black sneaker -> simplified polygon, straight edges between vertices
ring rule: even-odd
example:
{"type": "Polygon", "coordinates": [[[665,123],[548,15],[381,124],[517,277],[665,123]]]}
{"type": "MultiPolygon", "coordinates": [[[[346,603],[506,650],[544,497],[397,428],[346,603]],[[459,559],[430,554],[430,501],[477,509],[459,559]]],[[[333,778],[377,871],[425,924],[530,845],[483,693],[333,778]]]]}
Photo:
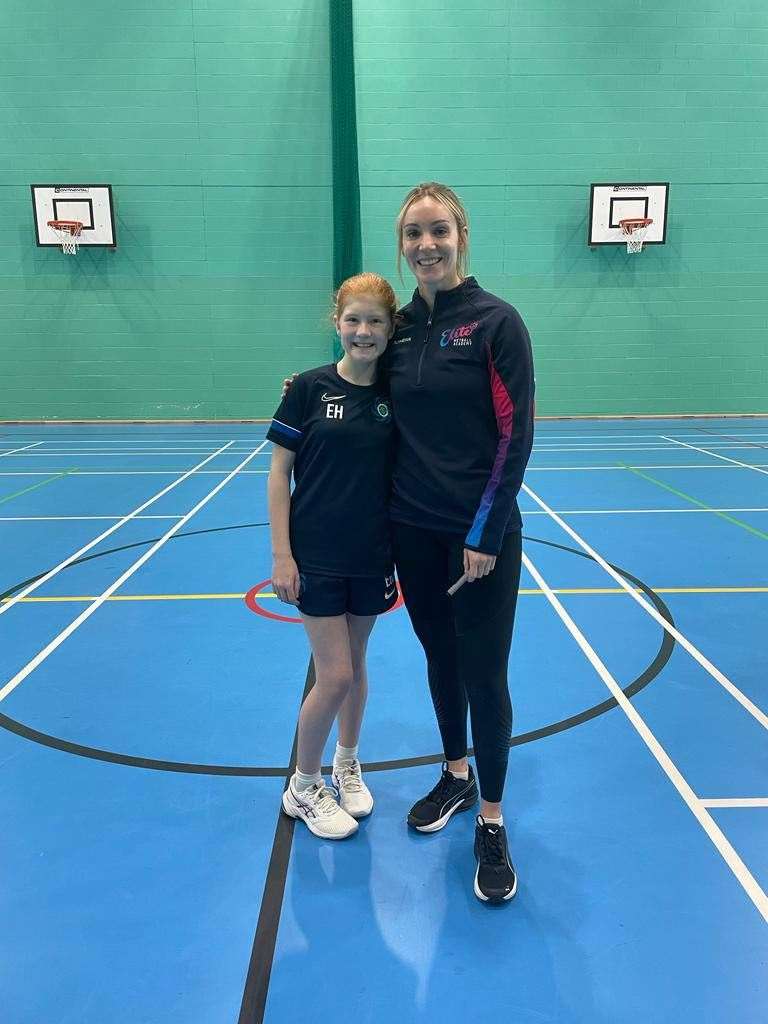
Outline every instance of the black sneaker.
{"type": "Polygon", "coordinates": [[[509,856],[505,826],[488,823],[478,814],[474,847],[475,856],[478,863],[474,881],[474,890],[477,897],[484,902],[499,904],[514,898],[517,890],[517,877],[509,856]]]}
{"type": "Polygon", "coordinates": [[[447,763],[443,762],[441,778],[435,787],[412,807],[407,818],[408,825],[421,832],[435,832],[443,828],[455,812],[469,809],[478,799],[478,791],[472,766],[469,765],[469,780],[458,779],[447,769],[447,763]]]}

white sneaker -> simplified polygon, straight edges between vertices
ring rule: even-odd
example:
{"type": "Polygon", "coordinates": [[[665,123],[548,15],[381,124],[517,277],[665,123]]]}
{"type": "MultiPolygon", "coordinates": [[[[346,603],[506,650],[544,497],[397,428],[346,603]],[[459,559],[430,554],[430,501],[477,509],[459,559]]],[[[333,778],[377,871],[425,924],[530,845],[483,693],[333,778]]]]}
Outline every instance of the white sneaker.
{"type": "Polygon", "coordinates": [[[352,761],[334,762],[332,773],[332,782],[339,793],[339,801],[343,809],[354,818],[360,818],[369,815],[373,808],[373,798],[362,778],[360,762],[357,758],[352,761]]]}
{"type": "Polygon", "coordinates": [[[299,792],[295,787],[295,780],[293,776],[282,797],[282,805],[285,813],[291,817],[302,819],[313,834],[324,839],[344,839],[358,830],[358,823],[337,803],[335,791],[322,782],[299,792]]]}

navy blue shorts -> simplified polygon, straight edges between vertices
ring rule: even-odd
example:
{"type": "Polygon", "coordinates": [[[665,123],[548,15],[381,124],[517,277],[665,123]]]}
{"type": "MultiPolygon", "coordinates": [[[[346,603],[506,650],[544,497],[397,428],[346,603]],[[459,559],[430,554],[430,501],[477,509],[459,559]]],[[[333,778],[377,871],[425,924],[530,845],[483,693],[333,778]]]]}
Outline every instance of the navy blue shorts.
{"type": "Polygon", "coordinates": [[[299,572],[300,584],[298,607],[303,614],[316,617],[338,616],[348,613],[360,616],[378,615],[391,609],[399,597],[394,575],[384,575],[372,577],[335,577],[311,573],[299,572]]]}

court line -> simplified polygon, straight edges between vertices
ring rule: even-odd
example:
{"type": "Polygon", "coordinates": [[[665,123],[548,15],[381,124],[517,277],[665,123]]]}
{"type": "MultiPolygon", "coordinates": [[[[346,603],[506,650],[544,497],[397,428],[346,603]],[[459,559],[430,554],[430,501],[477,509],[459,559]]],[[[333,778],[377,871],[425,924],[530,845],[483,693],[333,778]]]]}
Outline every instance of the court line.
{"type": "MultiPolygon", "coordinates": [[[[246,593],[213,593],[159,594],[143,595],[116,595],[105,599],[110,602],[189,600],[244,600],[246,593]]],[[[768,593],[768,586],[760,587],[653,587],[654,593],[663,594],[699,595],[706,594],[747,594],[768,593]]],[[[559,588],[553,588],[553,594],[569,596],[626,596],[627,591],[622,588],[559,588]]],[[[22,598],[21,603],[50,603],[87,602],[97,600],[97,595],[61,595],[57,596],[31,597],[22,598]]],[[[531,588],[519,588],[518,596],[540,596],[544,594],[543,590],[531,588]]],[[[277,599],[275,592],[261,591],[258,596],[259,600],[264,599],[277,599]]],[[[642,588],[632,588],[639,594],[642,588]]],[[[11,598],[0,598],[1,603],[11,598]]]]}
{"type": "Polygon", "coordinates": [[[723,799],[702,799],[701,802],[704,807],[709,807],[716,808],[720,807],[741,808],[753,808],[764,807],[768,808],[768,798],[727,798],[723,799]]]}
{"type": "MultiPolygon", "coordinates": [[[[682,514],[701,513],[754,512],[768,512],[768,507],[713,508],[698,501],[702,508],[657,508],[635,509],[605,509],[583,510],[557,510],[562,515],[610,515],[633,514],[682,514]]],[[[526,516],[547,515],[541,510],[529,510],[521,509],[522,514],[526,516]]],[[[626,467],[642,477],[662,486],[666,486],[639,471],[626,467]]],[[[684,497],[684,492],[678,492],[671,488],[666,488],[684,497]]]]}
{"type": "MultiPolygon", "coordinates": [[[[682,441],[675,441],[675,444],[705,454],[710,455],[714,458],[720,459],[744,468],[751,469],[768,476],[768,470],[762,469],[758,465],[748,464],[717,454],[717,452],[701,448],[682,441]]],[[[669,441],[674,439],[666,438],[669,441]]]]}
{"type": "MultiPolygon", "coordinates": [[[[158,470],[143,469],[137,470],[116,470],[112,469],[86,470],[78,469],[69,473],[73,476],[118,475],[161,475],[170,476],[185,473],[186,469],[177,468],[158,470]]],[[[39,476],[56,470],[48,470],[44,471],[18,471],[0,472],[0,476],[39,476]]],[[[196,475],[225,475],[228,470],[200,470],[196,475]]],[[[266,469],[264,470],[244,470],[242,475],[267,474],[271,471],[266,469]]],[[[714,468],[731,468],[715,466],[714,468]]],[[[204,460],[203,464],[209,460],[204,460]]]]}
{"type": "Polygon", "coordinates": [[[768,897],[693,790],[585,637],[528,557],[523,553],[523,564],[545,593],[550,603],[578,645],[627,717],[634,728],[693,814],[763,918],[768,924],[768,897]]]}
{"type": "MultiPolygon", "coordinates": [[[[0,454],[24,458],[32,457],[41,458],[62,458],[76,456],[109,458],[141,455],[151,457],[170,454],[204,454],[207,450],[204,446],[193,449],[188,447],[123,450],[52,450],[28,452],[24,455],[25,449],[17,449],[0,454]]],[[[628,452],[651,451],[667,452],[679,450],[674,445],[686,446],[706,454],[710,452],[671,438],[665,438],[674,443],[663,445],[620,445],[552,446],[533,445],[532,455],[548,453],[628,452]]],[[[712,445],[713,452],[717,450],[754,450],[755,445],[741,444],[727,444],[725,445],[712,445]]],[[[233,454],[243,454],[247,447],[233,450],[233,454]]],[[[264,457],[268,456],[271,452],[263,452],[264,457]]]]}
{"type": "Polygon", "coordinates": [[[524,483],[521,488],[542,508],[549,513],[552,519],[588,554],[653,618],[728,692],[766,729],[768,729],[768,716],[741,691],[676,628],[670,625],[644,597],[634,591],[600,554],[596,551],[524,483]]]}
{"type": "MultiPolygon", "coordinates": [[[[138,445],[148,443],[166,444],[170,442],[185,443],[220,443],[233,436],[230,432],[224,437],[208,436],[204,434],[193,436],[176,436],[166,433],[139,437],[128,437],[123,434],[117,434],[110,437],[69,436],[65,437],[47,437],[33,442],[40,444],[48,442],[58,444],[127,444],[138,445]]],[[[538,437],[543,440],[563,440],[568,442],[582,440],[652,440],[659,437],[658,429],[644,433],[602,433],[598,431],[589,434],[565,435],[550,433],[546,430],[544,424],[548,421],[539,419],[537,429],[538,437]]],[[[768,437],[768,431],[760,430],[730,430],[728,435],[717,434],[724,437],[728,436],[741,438],[758,437],[768,437]]],[[[250,444],[264,439],[263,437],[237,436],[235,440],[250,444]]],[[[695,431],[687,432],[672,431],[676,437],[698,437],[700,428],[695,431]]],[[[22,437],[9,438],[10,443],[26,442],[30,440],[22,437]]],[[[130,425],[129,432],[133,432],[134,426],[130,425]]],[[[266,420],[263,425],[268,426],[266,420]]],[[[707,419],[709,423],[715,422],[707,419]]]]}
{"type": "MultiPolygon", "coordinates": [[[[636,468],[628,468],[633,474],[652,483],[657,486],[699,507],[695,510],[683,510],[687,511],[705,511],[713,513],[723,520],[739,527],[763,539],[768,540],[768,533],[741,521],[728,514],[726,510],[715,510],[702,501],[679,490],[664,482],[658,480],[636,468]]],[[[745,510],[749,512],[758,510],[745,510]]]]}
{"type": "MultiPolygon", "coordinates": [[[[158,450],[154,452],[150,450],[135,452],[80,452],[76,450],[71,452],[32,452],[24,459],[70,459],[74,456],[96,456],[100,459],[120,458],[137,455],[144,456],[158,456],[177,455],[205,455],[208,449],[176,449],[158,450]]],[[[228,455],[242,455],[248,449],[235,449],[228,455]]],[[[268,456],[270,452],[260,452],[259,455],[268,456]]],[[[6,452],[5,455],[12,455],[12,452],[6,452]]],[[[266,437],[261,445],[266,444],[266,437]]],[[[230,444],[237,443],[232,440],[230,444]]],[[[23,458],[19,454],[18,459],[23,458]]]]}
{"type": "Polygon", "coordinates": [[[18,452],[26,451],[31,448],[37,447],[45,442],[39,440],[38,442],[29,444],[23,447],[5,451],[0,452],[0,458],[7,456],[12,455],[18,452]]]}
{"type": "MultiPolygon", "coordinates": [[[[186,472],[183,468],[167,469],[142,469],[124,470],[99,468],[86,470],[80,469],[70,474],[74,476],[113,475],[171,475],[186,472]]],[[[625,472],[627,468],[635,468],[631,466],[617,463],[591,466],[578,465],[562,466],[536,466],[528,465],[526,472],[552,472],[597,471],[625,472]]],[[[679,469],[732,470],[740,466],[711,464],[648,464],[637,468],[650,469],[679,470],[679,469]]],[[[0,471],[0,476],[38,476],[57,472],[56,468],[46,470],[0,471]]],[[[197,475],[222,475],[228,471],[222,470],[203,470],[197,475]]],[[[240,475],[268,474],[269,469],[262,470],[246,470],[240,475]]],[[[755,464],[767,468],[768,464],[755,464]]]]}
{"type": "Polygon", "coordinates": [[[39,578],[24,588],[7,603],[0,605],[0,615],[4,614],[19,600],[52,578],[59,572],[121,527],[193,474],[202,466],[228,448],[235,441],[231,441],[221,448],[152,497],[126,516],[39,578]]]}
{"type": "MultiPolygon", "coordinates": [[[[547,452],[583,452],[606,451],[612,452],[633,451],[675,451],[673,444],[659,445],[604,445],[560,446],[548,446],[536,444],[532,448],[533,454],[547,452]]],[[[726,444],[724,445],[712,445],[712,449],[733,450],[753,450],[755,445],[743,444],[726,444]]],[[[684,445],[686,442],[674,442],[675,444],[684,445]]],[[[664,440],[673,441],[672,437],[664,440]]],[[[46,453],[35,453],[42,456],[46,453]]]]}
{"type": "MultiPolygon", "coordinates": [[[[699,427],[696,432],[701,433],[721,439],[741,441],[741,439],[737,434],[727,433],[722,433],[719,431],[709,430],[703,427],[699,427]]],[[[753,440],[747,443],[754,448],[768,449],[768,445],[753,440]]],[[[755,433],[755,437],[760,436],[755,433]]],[[[698,440],[702,439],[698,436],[698,440]]]]}
{"type": "MultiPolygon", "coordinates": [[[[615,463],[617,464],[595,465],[591,466],[587,465],[557,466],[549,467],[528,465],[525,472],[580,471],[625,471],[625,464],[615,463]]],[[[735,467],[730,465],[706,464],[650,464],[641,466],[640,468],[674,470],[684,469],[729,470],[740,467],[737,463],[735,467]]],[[[768,464],[755,464],[759,466],[764,466],[768,469],[768,464]]]]}
{"type": "MultiPolygon", "coordinates": [[[[223,479],[179,521],[175,524],[137,560],[73,621],[66,627],[0,689],[0,701],[4,700],[20,684],[116,591],[125,582],[144,564],[180,529],[224,487],[258,452],[254,451],[223,479]]],[[[18,598],[11,598],[9,604],[4,608],[0,607],[0,613],[18,598]]]]}
{"type": "Polygon", "coordinates": [[[15,498],[40,488],[54,481],[62,479],[71,474],[74,470],[64,470],[59,473],[46,479],[21,490],[0,498],[0,505],[1,505],[15,498]]]}
{"type": "MultiPolygon", "coordinates": [[[[119,515],[84,515],[82,516],[28,516],[10,517],[0,516],[0,522],[56,521],[80,521],[101,520],[114,521],[123,518],[119,515]]],[[[165,515],[150,514],[134,516],[135,520],[152,520],[177,519],[182,517],[179,515],[165,515]]]]}
{"type": "MultiPolygon", "coordinates": [[[[296,820],[283,813],[281,806],[277,812],[277,819],[274,838],[262,894],[262,898],[249,961],[237,1024],[259,1024],[263,1021],[287,877],[296,820]]],[[[283,791],[287,789],[297,764],[298,724],[295,729],[283,791]]],[[[314,660],[310,656],[300,707],[316,682],[314,660]]]]}

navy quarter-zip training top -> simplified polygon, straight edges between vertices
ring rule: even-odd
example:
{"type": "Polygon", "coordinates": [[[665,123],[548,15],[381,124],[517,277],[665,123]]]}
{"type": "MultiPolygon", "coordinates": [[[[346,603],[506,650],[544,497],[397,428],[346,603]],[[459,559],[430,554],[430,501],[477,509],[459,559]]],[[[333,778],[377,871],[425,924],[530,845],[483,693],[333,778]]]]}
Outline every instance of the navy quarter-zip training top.
{"type": "Polygon", "coordinates": [[[398,326],[385,355],[398,438],[390,508],[392,521],[465,535],[465,547],[496,556],[506,533],[521,530],[522,522],[516,500],[533,444],[534,380],[530,338],[516,308],[481,288],[474,277],[468,277],[455,289],[437,293],[432,313],[416,289],[411,302],[400,311],[398,326]]]}

